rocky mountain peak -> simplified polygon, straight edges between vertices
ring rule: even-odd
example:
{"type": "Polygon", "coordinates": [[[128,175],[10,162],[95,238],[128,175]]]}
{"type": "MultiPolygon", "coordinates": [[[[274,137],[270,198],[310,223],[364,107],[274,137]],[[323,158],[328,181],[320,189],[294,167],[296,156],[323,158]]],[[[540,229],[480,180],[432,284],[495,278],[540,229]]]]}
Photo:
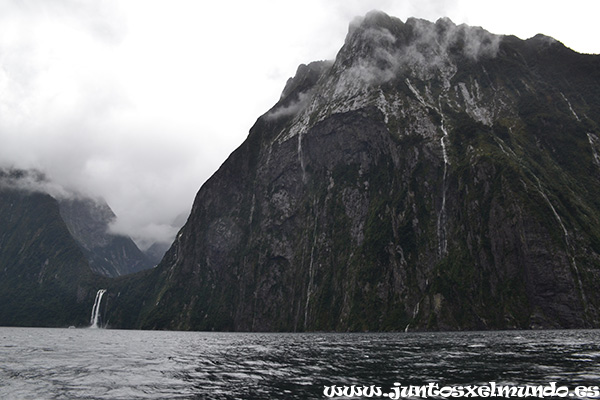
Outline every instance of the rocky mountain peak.
{"type": "Polygon", "coordinates": [[[452,85],[451,81],[461,66],[466,67],[492,59],[497,56],[503,36],[492,34],[481,28],[454,24],[449,18],[443,18],[434,23],[420,19],[410,18],[405,22],[379,11],[374,11],[351,23],[345,42],[334,61],[314,63],[300,66],[295,77],[289,80],[284,90],[280,101],[265,117],[272,120],[285,119],[277,141],[286,140],[300,134],[314,124],[333,114],[361,108],[368,104],[378,107],[386,117],[392,109],[397,110],[398,93],[409,89],[419,101],[437,104],[438,99],[430,97],[437,87],[447,91],[452,85]],[[425,85],[434,85],[427,93],[417,93],[414,89],[425,85]]]}
{"type": "Polygon", "coordinates": [[[286,100],[290,94],[295,94],[296,98],[287,100],[288,102],[297,101],[297,95],[300,93],[304,93],[310,90],[318,81],[321,76],[327,69],[331,67],[332,62],[328,61],[315,61],[307,65],[302,63],[298,68],[293,78],[289,78],[283,91],[280,98],[282,100],[286,100]]]}

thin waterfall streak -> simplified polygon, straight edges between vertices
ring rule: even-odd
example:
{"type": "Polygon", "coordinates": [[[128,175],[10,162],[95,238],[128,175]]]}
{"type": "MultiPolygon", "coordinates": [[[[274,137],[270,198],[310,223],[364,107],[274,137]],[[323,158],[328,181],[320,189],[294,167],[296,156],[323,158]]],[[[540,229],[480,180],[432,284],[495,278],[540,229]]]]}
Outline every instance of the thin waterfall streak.
{"type": "Polygon", "coordinates": [[[446,184],[448,165],[450,164],[447,152],[445,140],[449,136],[442,119],[441,128],[443,135],[440,140],[444,163],[444,167],[442,181],[442,202],[440,210],[438,214],[437,228],[438,238],[438,248],[439,256],[441,257],[445,255],[447,250],[446,225],[446,184]]]}
{"type": "Polygon", "coordinates": [[[298,132],[298,139],[297,152],[300,165],[302,171],[302,175],[303,183],[306,183],[306,169],[303,156],[302,143],[302,132],[298,132]]]}

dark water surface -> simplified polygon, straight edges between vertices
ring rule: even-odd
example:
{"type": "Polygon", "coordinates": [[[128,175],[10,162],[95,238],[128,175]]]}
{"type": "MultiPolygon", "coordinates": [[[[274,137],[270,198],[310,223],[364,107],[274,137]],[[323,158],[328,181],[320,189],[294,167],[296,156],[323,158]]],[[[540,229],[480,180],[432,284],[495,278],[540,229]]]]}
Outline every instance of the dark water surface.
{"type": "Polygon", "coordinates": [[[324,386],[339,385],[376,385],[388,390],[396,381],[406,385],[419,385],[433,382],[441,385],[484,384],[491,382],[514,385],[546,385],[551,382],[571,387],[600,385],[600,330],[437,333],[329,334],[228,333],[137,331],[87,329],[0,328],[0,399],[7,399],[325,399],[324,386]]]}

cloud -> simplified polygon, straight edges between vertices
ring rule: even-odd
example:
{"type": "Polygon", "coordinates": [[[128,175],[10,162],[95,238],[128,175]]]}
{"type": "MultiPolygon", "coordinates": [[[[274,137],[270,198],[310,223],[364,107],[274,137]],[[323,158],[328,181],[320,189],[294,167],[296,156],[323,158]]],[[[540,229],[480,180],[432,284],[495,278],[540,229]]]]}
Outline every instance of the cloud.
{"type": "MultiPolygon", "coordinates": [[[[170,244],[172,243],[174,237],[181,227],[181,225],[174,225],[173,220],[171,224],[167,223],[156,223],[152,222],[144,224],[135,231],[133,236],[136,238],[136,243],[140,249],[144,251],[146,250],[155,243],[170,244]]],[[[131,226],[126,223],[128,222],[121,219],[117,219],[109,225],[109,232],[114,234],[132,236],[131,226]]]]}
{"type": "Polygon", "coordinates": [[[423,79],[427,79],[438,71],[444,73],[453,68],[451,59],[459,55],[475,61],[483,57],[492,58],[496,56],[502,36],[492,34],[479,27],[471,27],[463,24],[458,26],[447,18],[441,18],[435,23],[415,18],[409,18],[404,24],[399,20],[379,12],[371,12],[366,17],[354,20],[350,28],[350,32],[346,41],[346,62],[353,62],[352,68],[347,73],[357,79],[361,79],[370,83],[379,84],[390,80],[403,71],[409,70],[417,74],[423,79]],[[399,30],[391,27],[403,27],[399,30]],[[389,29],[394,29],[394,34],[389,29]]]}
{"type": "Polygon", "coordinates": [[[311,98],[312,93],[310,92],[302,92],[298,94],[298,98],[290,102],[288,105],[282,106],[268,112],[265,117],[272,120],[284,117],[292,116],[296,114],[307,106],[311,98]]]}
{"type": "Polygon", "coordinates": [[[2,168],[0,171],[0,188],[30,192],[44,193],[48,194],[57,199],[63,199],[76,197],[77,193],[71,191],[54,182],[49,181],[43,172],[34,170],[21,170],[10,168],[2,168]]]}

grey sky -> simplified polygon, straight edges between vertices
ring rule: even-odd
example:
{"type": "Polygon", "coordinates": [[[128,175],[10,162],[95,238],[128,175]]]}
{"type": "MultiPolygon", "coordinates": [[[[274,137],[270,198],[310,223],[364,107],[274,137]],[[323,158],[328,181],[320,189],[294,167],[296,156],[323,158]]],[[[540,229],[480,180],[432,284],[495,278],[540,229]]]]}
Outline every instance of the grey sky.
{"type": "Polygon", "coordinates": [[[493,33],[512,34],[526,38],[542,32],[581,52],[600,53],[596,20],[600,7],[596,1],[574,0],[568,3],[555,1],[408,0],[404,1],[317,0],[295,1],[270,0],[214,2],[210,4],[194,0],[9,0],[0,2],[0,165],[42,169],[59,185],[104,197],[119,217],[115,230],[130,234],[142,245],[157,239],[169,241],[175,232],[169,223],[178,215],[188,211],[199,187],[244,139],[255,120],[276,102],[286,82],[300,63],[333,58],[343,43],[351,19],[377,8],[403,20],[412,15],[434,21],[446,15],[455,22],[481,26],[493,33]]]}

